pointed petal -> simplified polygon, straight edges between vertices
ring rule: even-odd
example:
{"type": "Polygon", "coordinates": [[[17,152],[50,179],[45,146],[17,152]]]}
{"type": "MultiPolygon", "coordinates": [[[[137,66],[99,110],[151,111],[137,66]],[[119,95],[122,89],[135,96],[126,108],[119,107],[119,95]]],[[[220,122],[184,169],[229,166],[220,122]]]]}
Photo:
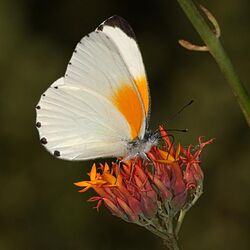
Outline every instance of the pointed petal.
{"type": "MultiPolygon", "coordinates": [[[[165,161],[171,161],[171,162],[175,161],[175,159],[169,152],[161,150],[159,150],[160,153],[162,157],[165,161]]],[[[157,161],[162,161],[160,160],[159,160],[157,161]]]]}
{"type": "Polygon", "coordinates": [[[116,178],[112,175],[108,173],[104,173],[102,176],[104,180],[108,182],[109,184],[114,185],[116,182],[116,178]]]}
{"type": "Polygon", "coordinates": [[[108,164],[106,163],[105,163],[103,171],[104,173],[109,172],[110,169],[108,164]]]}
{"type": "Polygon", "coordinates": [[[89,186],[85,187],[85,188],[78,191],[79,192],[81,193],[86,191],[92,187],[90,186],[89,186]]]}
{"type": "Polygon", "coordinates": [[[96,179],[96,171],[97,173],[96,168],[96,164],[94,163],[91,169],[90,176],[90,180],[92,181],[96,179]]]}
{"type": "Polygon", "coordinates": [[[81,182],[76,182],[73,184],[79,187],[83,187],[90,186],[90,185],[89,181],[79,181],[81,182]]]}

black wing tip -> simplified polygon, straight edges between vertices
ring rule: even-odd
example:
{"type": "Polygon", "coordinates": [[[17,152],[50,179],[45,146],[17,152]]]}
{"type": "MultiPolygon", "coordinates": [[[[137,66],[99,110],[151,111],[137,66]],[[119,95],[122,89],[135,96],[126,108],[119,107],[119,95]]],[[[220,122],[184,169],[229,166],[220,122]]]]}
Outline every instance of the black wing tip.
{"type": "Polygon", "coordinates": [[[120,29],[131,38],[135,39],[136,40],[135,34],[133,30],[127,21],[122,17],[117,15],[114,15],[104,21],[103,23],[98,26],[97,30],[98,30],[102,31],[104,26],[106,25],[108,26],[121,28],[120,29]]]}

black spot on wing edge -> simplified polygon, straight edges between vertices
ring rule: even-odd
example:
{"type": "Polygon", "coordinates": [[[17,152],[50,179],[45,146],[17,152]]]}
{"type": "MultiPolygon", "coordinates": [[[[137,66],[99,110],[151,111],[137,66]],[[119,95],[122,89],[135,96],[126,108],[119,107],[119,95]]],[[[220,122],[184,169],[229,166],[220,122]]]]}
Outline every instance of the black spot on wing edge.
{"type": "Polygon", "coordinates": [[[54,151],[54,156],[59,157],[60,156],[60,152],[57,150],[54,151]]]}
{"type": "Polygon", "coordinates": [[[101,24],[98,26],[97,30],[98,30],[102,31],[104,26],[106,25],[108,26],[117,27],[119,28],[130,37],[136,40],[135,34],[133,30],[127,21],[123,18],[119,16],[115,15],[106,20],[101,24]]]}
{"type": "Polygon", "coordinates": [[[37,128],[40,128],[41,127],[41,123],[39,122],[37,122],[36,125],[37,128]]]}
{"type": "Polygon", "coordinates": [[[43,145],[47,144],[47,140],[44,136],[43,138],[40,139],[42,140],[40,140],[42,144],[45,144],[43,145]]]}

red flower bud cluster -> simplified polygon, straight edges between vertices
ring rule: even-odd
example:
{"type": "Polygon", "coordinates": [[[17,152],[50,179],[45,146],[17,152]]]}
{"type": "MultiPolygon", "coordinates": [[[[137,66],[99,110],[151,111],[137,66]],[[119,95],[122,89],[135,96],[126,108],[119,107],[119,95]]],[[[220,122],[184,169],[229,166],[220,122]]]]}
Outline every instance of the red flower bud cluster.
{"type": "Polygon", "coordinates": [[[89,181],[81,181],[74,184],[84,188],[79,192],[83,192],[92,187],[97,192],[98,196],[90,198],[89,201],[97,201],[97,208],[99,208],[102,202],[115,215],[127,221],[135,223],[144,226],[149,230],[163,238],[169,232],[173,218],[178,215],[181,210],[189,209],[198,190],[201,191],[204,176],[200,166],[200,155],[205,145],[212,143],[213,140],[203,142],[201,136],[199,139],[199,145],[195,151],[191,145],[185,149],[179,144],[175,147],[167,133],[161,126],[160,131],[164,144],[160,147],[154,147],[147,153],[149,160],[138,158],[131,160],[120,166],[114,162],[110,168],[108,164],[100,165],[98,172],[95,163],[92,167],[89,181]]]}

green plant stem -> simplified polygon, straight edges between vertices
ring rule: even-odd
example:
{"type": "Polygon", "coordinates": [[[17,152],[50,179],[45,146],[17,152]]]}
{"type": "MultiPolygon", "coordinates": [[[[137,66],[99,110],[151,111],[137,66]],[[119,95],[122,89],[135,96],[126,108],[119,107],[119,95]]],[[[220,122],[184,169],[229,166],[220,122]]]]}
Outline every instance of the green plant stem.
{"type": "Polygon", "coordinates": [[[174,232],[173,218],[170,214],[168,221],[168,235],[169,237],[167,241],[165,241],[165,243],[167,246],[169,250],[179,250],[178,242],[176,236],[174,232]]]}
{"type": "Polygon", "coordinates": [[[183,222],[184,218],[186,214],[192,206],[196,205],[195,204],[203,193],[203,187],[202,183],[200,183],[197,188],[196,191],[195,195],[191,203],[189,203],[186,207],[181,210],[176,224],[175,231],[175,235],[178,240],[178,235],[183,222]]]}
{"type": "Polygon", "coordinates": [[[167,240],[163,243],[167,246],[167,249],[169,250],[180,250],[180,248],[179,248],[177,240],[174,238],[167,240]]]}
{"type": "Polygon", "coordinates": [[[180,5],[191,22],[207,46],[211,54],[214,58],[220,68],[231,88],[237,100],[244,115],[249,126],[250,126],[250,97],[238,76],[232,64],[221,43],[212,31],[198,10],[194,3],[190,0],[177,0],[180,5]]]}
{"type": "Polygon", "coordinates": [[[176,237],[178,237],[179,232],[185,216],[187,211],[189,210],[184,209],[182,210],[181,210],[178,218],[176,227],[175,232],[176,237]]]}

